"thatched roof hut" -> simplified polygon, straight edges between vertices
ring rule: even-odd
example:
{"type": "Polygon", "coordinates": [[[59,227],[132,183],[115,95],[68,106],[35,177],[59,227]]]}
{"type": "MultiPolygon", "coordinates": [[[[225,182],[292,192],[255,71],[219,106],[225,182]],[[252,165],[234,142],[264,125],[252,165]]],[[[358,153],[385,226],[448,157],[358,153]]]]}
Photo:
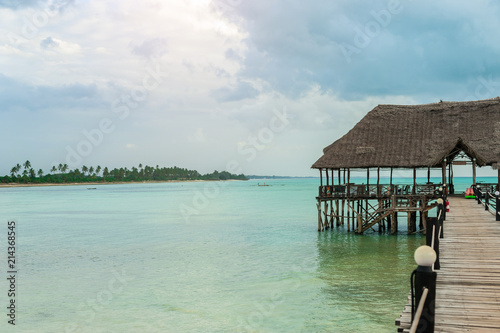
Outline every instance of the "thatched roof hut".
{"type": "Polygon", "coordinates": [[[371,111],[353,128],[344,136],[325,148],[322,156],[313,164],[311,168],[324,169],[365,168],[404,168],[441,167],[445,159],[449,163],[462,151],[480,166],[491,166],[496,168],[500,158],[500,97],[492,99],[466,102],[444,102],[421,105],[379,105],[371,111]]]}

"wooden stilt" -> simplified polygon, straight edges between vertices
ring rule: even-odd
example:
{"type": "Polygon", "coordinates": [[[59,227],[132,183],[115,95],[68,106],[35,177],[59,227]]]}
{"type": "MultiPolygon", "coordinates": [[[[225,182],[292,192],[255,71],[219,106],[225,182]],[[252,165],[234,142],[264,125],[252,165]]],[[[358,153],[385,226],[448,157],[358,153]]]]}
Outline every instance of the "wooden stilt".
{"type": "Polygon", "coordinates": [[[413,186],[412,193],[413,195],[416,194],[416,168],[413,168],[413,186]]]}
{"type": "Polygon", "coordinates": [[[327,186],[331,185],[329,183],[329,174],[328,169],[325,169],[326,179],[326,186],[327,186]]]}
{"type": "Polygon", "coordinates": [[[340,225],[340,214],[339,205],[339,201],[338,198],[335,202],[336,212],[336,226],[339,227],[340,225]]]}
{"type": "Polygon", "coordinates": [[[349,233],[350,231],[350,226],[351,220],[350,222],[351,218],[350,215],[351,215],[349,207],[349,200],[350,199],[346,200],[347,206],[348,204],[347,215],[347,227],[349,233]]]}
{"type": "Polygon", "coordinates": [[[377,191],[378,193],[378,189],[380,185],[380,167],[378,167],[377,170],[377,191]]]}
{"type": "Polygon", "coordinates": [[[443,160],[442,163],[442,183],[446,185],[447,184],[446,171],[446,160],[443,160]]]}
{"type": "Polygon", "coordinates": [[[322,225],[321,208],[321,204],[318,200],[317,206],[318,212],[318,230],[319,232],[322,231],[322,225]]]}
{"type": "Polygon", "coordinates": [[[324,225],[323,229],[326,230],[328,227],[328,202],[326,201],[324,201],[324,225]]]}
{"type": "MultiPolygon", "coordinates": [[[[381,233],[383,228],[384,221],[382,219],[378,224],[378,232],[381,233]]],[[[381,211],[382,211],[383,205],[383,201],[382,199],[378,199],[378,210],[381,211]]],[[[382,213],[378,213],[379,217],[381,214],[382,213]]]]}
{"type": "Polygon", "coordinates": [[[331,200],[330,201],[330,208],[331,206],[330,213],[330,228],[332,228],[333,229],[335,217],[335,213],[336,215],[337,213],[334,209],[333,199],[331,200]]]}
{"type": "MultiPolygon", "coordinates": [[[[473,168],[473,185],[476,185],[476,161],[474,158],[472,162],[473,168]]],[[[500,168],[499,171],[500,173],[500,168]]],[[[499,176],[500,178],[500,175],[499,176]]]]}

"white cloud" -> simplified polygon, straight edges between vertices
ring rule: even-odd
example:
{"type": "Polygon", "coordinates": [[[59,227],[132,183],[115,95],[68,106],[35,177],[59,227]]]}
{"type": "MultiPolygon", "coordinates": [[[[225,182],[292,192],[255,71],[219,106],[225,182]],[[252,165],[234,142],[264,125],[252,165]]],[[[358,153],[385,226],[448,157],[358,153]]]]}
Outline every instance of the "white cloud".
{"type": "Polygon", "coordinates": [[[497,40],[499,6],[484,0],[471,3],[460,1],[401,1],[403,8],[389,23],[347,62],[340,48],[341,43],[354,43],[357,29],[363,29],[375,19],[372,13],[388,9],[386,0],[370,2],[349,0],[330,2],[316,0],[308,1],[173,0],[157,1],[112,0],[108,1],[59,1],[63,6],[54,11],[46,21],[35,24],[33,20],[43,9],[33,1],[17,5],[13,2],[0,3],[0,99],[1,105],[0,140],[13,143],[11,148],[1,148],[0,174],[4,173],[21,158],[16,152],[37,156],[37,163],[49,165],[54,159],[65,160],[65,146],[73,146],[85,138],[81,131],[98,128],[101,119],[111,119],[115,128],[85,160],[86,164],[174,164],[207,172],[223,168],[230,158],[240,160],[245,172],[295,175],[315,174],[308,168],[321,154],[322,149],[346,132],[378,103],[409,104],[474,97],[486,98],[500,95],[500,67],[497,61],[500,49],[497,40]],[[290,124],[250,162],[237,151],[239,147],[268,126],[274,110],[287,110],[290,124]],[[152,67],[162,73],[158,87],[150,89],[141,101],[128,100],[135,106],[127,106],[127,116],[122,119],[123,109],[114,112],[113,102],[142,90],[152,67]]]}

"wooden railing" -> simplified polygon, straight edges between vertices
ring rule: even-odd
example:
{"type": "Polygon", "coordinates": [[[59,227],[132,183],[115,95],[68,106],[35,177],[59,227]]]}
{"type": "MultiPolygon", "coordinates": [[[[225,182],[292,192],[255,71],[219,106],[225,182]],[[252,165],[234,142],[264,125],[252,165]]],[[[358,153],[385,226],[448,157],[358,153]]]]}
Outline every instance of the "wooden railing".
{"type": "Polygon", "coordinates": [[[410,333],[416,333],[417,328],[419,324],[420,318],[421,317],[424,306],[429,290],[428,288],[423,288],[423,293],[414,316],[414,318],[410,329],[410,333]]]}
{"type": "Polygon", "coordinates": [[[496,220],[500,222],[500,206],[499,202],[500,202],[499,194],[497,188],[498,188],[497,184],[479,184],[471,186],[472,188],[478,204],[482,204],[485,208],[485,210],[496,216],[496,220]]]}
{"type": "Polygon", "coordinates": [[[439,195],[439,189],[443,184],[417,184],[414,188],[414,185],[406,185],[382,184],[376,185],[358,184],[348,183],[350,184],[338,185],[329,185],[319,186],[319,198],[353,198],[357,197],[376,198],[387,198],[393,195],[416,195],[434,197],[439,195]]]}

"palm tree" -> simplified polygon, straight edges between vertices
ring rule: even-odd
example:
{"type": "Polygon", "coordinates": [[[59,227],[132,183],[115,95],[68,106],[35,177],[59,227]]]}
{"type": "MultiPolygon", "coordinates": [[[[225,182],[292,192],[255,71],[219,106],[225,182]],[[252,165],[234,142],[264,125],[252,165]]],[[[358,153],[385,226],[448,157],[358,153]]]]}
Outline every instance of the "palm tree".
{"type": "Polygon", "coordinates": [[[56,171],[57,173],[57,169],[55,165],[54,166],[53,165],[50,171],[50,172],[54,174],[56,171]]]}
{"type": "Polygon", "coordinates": [[[62,165],[62,172],[65,173],[66,173],[66,172],[68,169],[69,168],[67,164],[63,164],[65,165],[62,165]]]}
{"type": "Polygon", "coordinates": [[[107,167],[105,167],[103,171],[103,175],[104,179],[109,175],[109,171],[107,167]]]}
{"type": "Polygon", "coordinates": [[[84,165],[84,167],[83,165],[81,169],[83,174],[85,177],[85,173],[87,173],[89,169],[88,168],[88,167],[84,165]]]}
{"type": "Polygon", "coordinates": [[[91,166],[88,171],[89,171],[89,175],[91,175],[92,176],[94,172],[94,168],[91,166]]]}
{"type": "Polygon", "coordinates": [[[13,178],[17,172],[17,171],[16,167],[13,167],[10,172],[11,173],[11,177],[13,178]]]}
{"type": "Polygon", "coordinates": [[[97,176],[98,176],[101,170],[101,166],[99,165],[97,166],[95,171],[97,176]]]}
{"type": "Polygon", "coordinates": [[[32,168],[30,168],[29,171],[30,177],[33,178],[36,176],[36,173],[34,169],[32,168]]]}
{"type": "Polygon", "coordinates": [[[63,164],[60,163],[58,166],[58,169],[61,173],[63,169],[63,164]]]}
{"type": "Polygon", "coordinates": [[[40,169],[38,171],[38,176],[39,178],[43,177],[43,171],[44,170],[40,169]]]}
{"type": "Polygon", "coordinates": [[[31,168],[31,164],[29,160],[28,160],[23,164],[25,165],[23,165],[26,170],[29,170],[31,168]]]}

